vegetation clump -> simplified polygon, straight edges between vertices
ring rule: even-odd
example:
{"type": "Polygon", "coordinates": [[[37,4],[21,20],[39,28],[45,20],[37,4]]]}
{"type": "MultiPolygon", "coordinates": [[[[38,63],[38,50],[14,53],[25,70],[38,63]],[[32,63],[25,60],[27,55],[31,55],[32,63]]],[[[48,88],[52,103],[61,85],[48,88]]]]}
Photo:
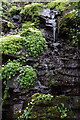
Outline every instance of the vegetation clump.
{"type": "Polygon", "coordinates": [[[10,60],[6,63],[8,64],[2,65],[2,68],[0,72],[0,78],[2,79],[3,89],[3,97],[2,104],[5,104],[8,96],[9,94],[9,89],[8,85],[9,81],[10,80],[18,74],[19,74],[20,69],[21,65],[17,60],[10,61],[10,60]]]}
{"type": "Polygon", "coordinates": [[[28,35],[30,36],[26,37],[25,48],[26,48],[29,55],[30,56],[35,58],[39,56],[43,51],[44,49],[45,51],[47,47],[45,38],[41,35],[43,34],[37,33],[32,34],[34,35],[28,35]]]}
{"type": "Polygon", "coordinates": [[[22,17],[21,16],[22,20],[25,20],[34,22],[38,23],[39,21],[39,14],[38,13],[41,8],[43,8],[43,4],[39,3],[33,3],[31,4],[25,5],[23,9],[22,9],[20,13],[22,17]]]}
{"type": "MultiPolygon", "coordinates": [[[[31,115],[32,113],[32,108],[30,108],[28,109],[23,111],[23,114],[18,117],[17,120],[21,120],[32,119],[31,115]]],[[[20,111],[17,112],[22,113],[21,109],[20,111]]]]}
{"type": "Polygon", "coordinates": [[[22,24],[22,31],[26,30],[26,29],[34,27],[35,24],[30,21],[27,22],[26,20],[26,22],[22,24]]]}
{"type": "MultiPolygon", "coordinates": [[[[25,37],[32,34],[33,33],[29,30],[31,29],[36,29],[34,26],[35,24],[29,21],[27,22],[26,20],[26,22],[22,24],[22,29],[19,33],[20,35],[25,37]]],[[[38,31],[39,31],[39,30],[38,29],[38,31]]]]}
{"type": "Polygon", "coordinates": [[[25,43],[24,41],[25,48],[29,56],[32,57],[36,58],[37,57],[45,50],[46,50],[47,47],[45,38],[43,37],[42,33],[39,29],[35,28],[34,24],[35,26],[35,24],[31,22],[26,22],[22,24],[22,32],[21,30],[19,34],[23,37],[25,37],[25,43]]]}
{"type": "Polygon", "coordinates": [[[52,9],[57,10],[59,13],[60,14],[68,9],[70,6],[69,2],[64,1],[66,2],[61,2],[54,0],[56,1],[53,1],[49,3],[48,3],[46,7],[52,9]]]}
{"type": "Polygon", "coordinates": [[[2,37],[1,36],[0,41],[2,45],[2,49],[1,50],[3,51],[0,51],[4,54],[13,54],[18,55],[20,50],[22,49],[23,38],[19,35],[7,35],[6,37],[2,37]]]}
{"type": "Polygon", "coordinates": [[[25,66],[23,66],[20,71],[19,73],[20,73],[18,78],[18,82],[19,82],[21,87],[24,88],[26,88],[34,85],[36,79],[36,75],[37,76],[35,71],[31,66],[27,65],[25,66]]]}
{"type": "MultiPolygon", "coordinates": [[[[9,54],[20,55],[22,51],[22,47],[24,46],[26,53],[27,54],[31,57],[39,57],[37,56],[41,54],[39,53],[43,53],[41,52],[47,48],[47,47],[45,38],[42,36],[42,34],[38,29],[34,28],[29,28],[27,29],[27,33],[25,32],[21,33],[21,36],[19,35],[7,35],[6,37],[2,37],[1,36],[0,41],[2,44],[2,51],[0,51],[4,54],[9,54]],[[24,37],[21,37],[22,35],[24,37]]],[[[24,31],[26,30],[25,28],[24,31]]]]}
{"type": "Polygon", "coordinates": [[[2,66],[2,79],[4,79],[8,80],[15,76],[17,74],[18,74],[21,66],[19,62],[16,60],[12,60],[14,61],[8,61],[8,63],[7,64],[2,66]]]}
{"type": "Polygon", "coordinates": [[[30,66],[29,65],[23,66],[20,64],[21,63],[16,60],[12,60],[14,61],[7,61],[9,62],[5,65],[2,65],[1,78],[5,80],[9,80],[13,77],[17,75],[19,75],[17,79],[20,84],[21,87],[24,88],[29,87],[34,85],[36,78],[37,75],[35,70],[30,66]]]}
{"type": "Polygon", "coordinates": [[[18,12],[18,15],[21,10],[21,7],[16,6],[12,6],[8,11],[8,16],[12,17],[12,16],[17,14],[18,12]]]}

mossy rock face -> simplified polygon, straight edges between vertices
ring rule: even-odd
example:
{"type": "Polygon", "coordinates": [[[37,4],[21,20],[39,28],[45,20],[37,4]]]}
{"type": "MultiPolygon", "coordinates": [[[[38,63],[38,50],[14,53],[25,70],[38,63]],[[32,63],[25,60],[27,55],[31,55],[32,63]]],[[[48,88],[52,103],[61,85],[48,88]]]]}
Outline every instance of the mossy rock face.
{"type": "Polygon", "coordinates": [[[36,100],[33,108],[32,111],[32,119],[36,119],[35,120],[37,119],[40,120],[40,119],[44,120],[45,118],[45,120],[57,118],[73,118],[73,114],[72,111],[69,111],[68,101],[69,99],[65,96],[58,96],[54,97],[49,94],[47,95],[43,95],[42,96],[43,99],[42,102],[39,100],[38,99],[36,103],[36,100]],[[49,98],[47,101],[47,96],[49,98]],[[44,96],[46,97],[43,98],[43,96],[44,96]]]}
{"type": "Polygon", "coordinates": [[[58,27],[59,33],[59,35],[65,37],[71,41],[73,42],[71,43],[78,43],[79,39],[79,23],[80,19],[78,15],[78,11],[76,10],[72,10],[74,11],[70,11],[70,12],[65,14],[61,19],[59,19],[58,27]]]}
{"type": "Polygon", "coordinates": [[[20,13],[21,15],[22,21],[25,21],[26,20],[38,23],[39,18],[39,14],[38,13],[41,8],[43,8],[43,4],[39,3],[41,4],[37,3],[35,3],[31,4],[25,5],[23,9],[22,9],[20,13]]]}
{"type": "Polygon", "coordinates": [[[35,93],[36,94],[32,95],[31,99],[27,106],[25,110],[21,111],[21,113],[24,113],[18,117],[18,120],[22,120],[22,118],[25,120],[27,120],[29,118],[32,120],[37,120],[35,119],[40,120],[50,120],[48,119],[52,120],[56,118],[58,119],[73,118],[74,118],[74,114],[73,113],[69,108],[69,103],[68,105],[69,98],[65,96],[62,95],[60,96],[53,97],[53,96],[49,94],[45,94],[35,93]]]}

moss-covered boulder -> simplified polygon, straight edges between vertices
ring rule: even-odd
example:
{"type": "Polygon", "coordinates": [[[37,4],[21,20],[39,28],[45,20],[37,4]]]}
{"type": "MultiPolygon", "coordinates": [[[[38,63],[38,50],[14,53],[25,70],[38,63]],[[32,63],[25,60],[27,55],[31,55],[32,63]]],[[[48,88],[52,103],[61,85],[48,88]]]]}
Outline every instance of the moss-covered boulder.
{"type": "Polygon", "coordinates": [[[8,35],[5,37],[1,37],[0,40],[1,44],[2,42],[2,46],[1,53],[8,55],[8,54],[15,55],[15,57],[19,57],[22,56],[26,58],[29,56],[30,57],[36,58],[37,57],[45,50],[46,50],[47,47],[45,38],[43,37],[42,32],[34,27],[29,27],[24,24],[22,28],[22,31],[18,34],[20,35],[8,35]]]}
{"type": "Polygon", "coordinates": [[[21,30],[19,34],[23,37],[25,37],[25,43],[24,41],[25,49],[26,49],[29,56],[30,57],[36,58],[37,57],[45,50],[47,49],[46,41],[44,37],[43,36],[42,32],[38,29],[35,27],[34,28],[35,24],[30,22],[26,22],[22,24],[22,32],[21,30]]]}
{"type": "Polygon", "coordinates": [[[73,118],[74,118],[74,114],[73,113],[69,108],[69,104],[68,102],[69,98],[63,95],[59,96],[57,96],[55,97],[50,94],[44,94],[36,93],[33,95],[32,96],[30,101],[24,110],[16,112],[19,113],[18,120],[23,120],[21,119],[26,120],[30,119],[33,120],[37,120],[35,119],[40,120],[52,120],[56,118],[57,119],[63,119],[70,118],[68,119],[73,118]]]}
{"type": "Polygon", "coordinates": [[[41,3],[34,3],[26,5],[25,5],[21,11],[20,13],[21,15],[22,21],[25,21],[26,20],[38,23],[39,21],[39,14],[38,13],[41,8],[43,8],[43,4],[41,3]]]}
{"type": "Polygon", "coordinates": [[[5,37],[1,37],[0,40],[1,44],[2,42],[2,46],[1,53],[6,54],[10,54],[19,55],[21,53],[22,45],[23,41],[24,41],[22,37],[19,35],[8,35],[5,37]]]}

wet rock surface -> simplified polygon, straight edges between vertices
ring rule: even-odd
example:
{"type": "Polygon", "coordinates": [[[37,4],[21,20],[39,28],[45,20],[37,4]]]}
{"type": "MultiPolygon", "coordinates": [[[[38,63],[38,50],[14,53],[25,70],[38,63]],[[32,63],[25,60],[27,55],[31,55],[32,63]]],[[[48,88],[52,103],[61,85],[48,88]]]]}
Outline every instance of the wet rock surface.
{"type": "Polygon", "coordinates": [[[80,56],[79,52],[80,53],[79,49],[75,47],[70,47],[67,43],[58,41],[56,43],[50,42],[52,41],[46,38],[48,41],[47,40],[48,45],[50,45],[47,51],[44,52],[42,56],[40,56],[39,60],[39,64],[36,68],[38,73],[38,78],[40,82],[44,85],[49,86],[49,84],[48,84],[50,81],[50,79],[53,84],[52,83],[53,88],[55,86],[73,86],[71,87],[75,86],[78,87],[80,83],[79,81],[80,77],[80,66],[79,64],[80,56]]]}
{"type": "MultiPolygon", "coordinates": [[[[36,69],[37,73],[37,78],[35,86],[29,89],[23,89],[21,88],[16,80],[16,78],[11,80],[8,84],[9,90],[9,95],[6,103],[4,107],[3,105],[3,113],[5,113],[6,119],[5,119],[3,115],[3,120],[14,120],[16,116],[12,115],[18,110],[23,109],[23,108],[25,101],[27,101],[30,96],[37,92],[46,94],[49,93],[53,95],[53,96],[62,95],[66,95],[66,97],[67,99],[69,95],[69,101],[66,102],[67,103],[69,108],[73,111],[74,115],[72,113],[72,116],[68,117],[71,118],[73,120],[79,120],[80,118],[80,96],[79,98],[80,92],[80,62],[80,49],[74,46],[72,48],[71,45],[67,44],[66,41],[59,39],[54,43],[53,36],[52,28],[46,27],[44,28],[39,28],[44,32],[43,34],[47,41],[48,49],[45,51],[36,59],[29,58],[28,62],[25,63],[28,64],[32,66],[36,69]],[[10,114],[10,111],[12,111],[12,114],[10,114]],[[74,116],[73,118],[71,117],[74,116]],[[68,103],[69,102],[69,105],[68,103]],[[8,108],[10,109],[7,109],[8,108]]],[[[58,112],[54,110],[52,111],[48,111],[49,106],[47,104],[47,107],[43,105],[42,107],[40,106],[41,104],[39,105],[34,107],[33,112],[33,119],[35,120],[38,118],[40,120],[44,120],[44,118],[49,119],[51,119],[50,120],[55,118],[56,120],[59,119],[59,114],[58,112]],[[46,114],[42,115],[43,112],[44,114],[46,110],[46,114]],[[51,115],[51,112],[55,114],[51,115]],[[37,118],[34,117],[36,117],[37,114],[37,118]],[[57,114],[58,116],[56,116],[57,114]]],[[[20,26],[20,17],[19,15],[15,15],[12,19],[14,23],[15,27],[17,25],[18,29],[20,26]]],[[[16,34],[18,30],[14,29],[10,29],[10,34],[16,34]]],[[[64,101],[63,96],[61,99],[61,102],[64,101]]],[[[13,58],[11,59],[16,59],[14,58],[13,58]]],[[[64,120],[68,120],[68,118],[67,119],[64,120]]],[[[59,98],[58,101],[60,100],[59,98]]],[[[49,15],[48,17],[50,17],[49,15]]],[[[54,103],[56,103],[55,101],[54,103]]]]}
{"type": "MultiPolygon", "coordinates": [[[[80,52],[78,48],[74,47],[71,47],[64,42],[57,41],[57,43],[54,43],[49,40],[46,42],[53,47],[48,46],[50,47],[44,52],[43,53],[38,59],[34,60],[33,59],[29,59],[29,64],[31,64],[37,71],[37,76],[36,85],[32,88],[31,88],[24,93],[25,92],[20,93],[22,92],[20,91],[25,91],[20,89],[19,93],[19,99],[17,100],[25,101],[27,98],[28,97],[34,93],[38,92],[41,93],[45,93],[45,94],[49,93],[55,95],[59,95],[63,94],[67,96],[70,96],[70,99],[69,106],[73,111],[75,115],[73,116],[76,116],[76,120],[78,120],[80,116],[79,117],[80,101],[80,97],[78,96],[80,93],[80,87],[79,89],[80,81],[79,83],[80,75],[80,67],[79,62],[80,56],[79,52],[80,52]],[[25,98],[25,96],[27,92],[27,96],[25,98]],[[36,62],[31,62],[34,61],[36,62]]],[[[37,111],[43,108],[37,107],[35,107],[36,111],[37,111]]],[[[16,90],[15,88],[14,91],[16,90]]],[[[54,118],[49,118],[52,119],[54,118]]],[[[57,117],[56,119],[58,119],[57,117]]]]}
{"type": "MultiPolygon", "coordinates": [[[[53,43],[52,38],[50,39],[46,36],[45,36],[47,41],[48,47],[49,48],[45,51],[44,51],[42,55],[36,59],[29,59],[29,63],[28,61],[27,64],[32,65],[37,71],[37,77],[36,84],[33,88],[27,89],[23,89],[19,88],[18,83],[16,82],[11,84],[11,80],[9,84],[10,92],[10,100],[9,98],[10,103],[9,106],[13,105],[8,110],[9,112],[12,108],[13,113],[14,113],[18,110],[23,108],[23,104],[27,99],[30,96],[34,93],[38,92],[41,93],[45,93],[45,94],[49,93],[55,95],[59,95],[63,94],[66,95],[71,96],[70,99],[70,103],[69,103],[71,108],[75,114],[74,116],[76,116],[76,120],[78,120],[78,118],[80,118],[79,114],[80,104],[80,97],[78,96],[80,93],[80,87],[79,89],[80,81],[79,83],[80,77],[80,66],[79,64],[80,56],[79,52],[80,53],[79,49],[75,47],[72,47],[68,45],[64,42],[57,41],[56,43],[53,43]]],[[[38,105],[36,108],[35,106],[33,113],[35,114],[32,116],[36,115],[36,111],[39,111],[39,116],[37,117],[41,117],[40,119],[42,119],[41,114],[42,110],[41,112],[38,110],[42,109],[46,110],[46,107],[40,108],[38,105]]],[[[52,115],[48,115],[49,119],[53,119],[54,117],[55,119],[54,114],[52,118],[50,116],[52,115]]],[[[9,116],[8,118],[6,114],[6,120],[9,120],[9,116]]],[[[12,115],[13,120],[15,116],[12,115]]],[[[47,31],[46,34],[48,34],[47,31]]],[[[4,109],[3,111],[5,112],[4,109]]],[[[56,119],[58,119],[57,117],[56,119]]]]}

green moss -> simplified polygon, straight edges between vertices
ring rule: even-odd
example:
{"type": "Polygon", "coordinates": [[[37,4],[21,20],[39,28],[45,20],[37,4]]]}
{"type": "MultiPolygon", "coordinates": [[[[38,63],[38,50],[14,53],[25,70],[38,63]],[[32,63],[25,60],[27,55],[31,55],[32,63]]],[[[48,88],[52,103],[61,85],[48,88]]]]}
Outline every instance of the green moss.
{"type": "Polygon", "coordinates": [[[14,28],[14,24],[12,22],[8,22],[7,25],[9,28],[14,28]]]}
{"type": "MultiPolygon", "coordinates": [[[[22,30],[18,33],[22,36],[26,36],[25,37],[32,34],[33,33],[29,30],[32,29],[36,29],[34,26],[35,24],[29,21],[30,22],[26,22],[22,24],[22,30]]],[[[38,31],[39,31],[39,30],[38,29],[38,31]]]]}
{"type": "Polygon", "coordinates": [[[54,9],[58,11],[60,13],[66,10],[67,10],[70,5],[69,3],[65,1],[66,2],[62,1],[64,2],[59,1],[55,1],[57,0],[53,1],[49,3],[48,3],[46,7],[49,8],[54,9]]]}
{"type": "Polygon", "coordinates": [[[4,0],[2,3],[3,7],[6,6],[10,7],[11,3],[6,0],[4,0]]]}
{"type": "Polygon", "coordinates": [[[65,26],[65,28],[68,26],[69,27],[69,25],[72,25],[73,23],[72,22],[75,22],[76,19],[76,11],[71,11],[68,13],[65,14],[59,21],[59,33],[61,29],[62,32],[64,32],[64,30],[63,30],[65,26]],[[63,28],[63,29],[62,28],[63,28]]]}
{"type": "Polygon", "coordinates": [[[35,71],[32,67],[27,65],[28,66],[23,66],[21,69],[20,74],[18,78],[18,80],[22,88],[26,88],[34,85],[36,79],[36,75],[37,76],[35,71]]]}
{"type": "Polygon", "coordinates": [[[31,3],[33,4],[29,4],[25,6],[24,7],[21,11],[20,13],[22,17],[22,20],[27,20],[38,23],[39,21],[39,14],[38,13],[41,8],[43,8],[43,4],[41,3],[31,3]]]}
{"type": "Polygon", "coordinates": [[[21,9],[21,7],[16,6],[12,6],[8,11],[8,15],[12,17],[14,15],[16,15],[16,13],[19,13],[21,9]]]}
{"type": "Polygon", "coordinates": [[[30,103],[32,105],[42,105],[40,106],[44,105],[42,106],[46,105],[49,105],[50,104],[53,97],[52,95],[48,94],[43,94],[35,93],[32,97],[32,99],[30,103]]]}
{"type": "Polygon", "coordinates": [[[26,20],[26,22],[22,24],[22,31],[26,30],[26,29],[34,27],[35,24],[29,21],[28,23],[26,20]]]}
{"type": "Polygon", "coordinates": [[[36,93],[32,95],[31,98],[32,99],[34,99],[40,95],[42,95],[40,93],[36,93]]]}
{"type": "Polygon", "coordinates": [[[56,6],[55,10],[56,9],[58,11],[63,12],[67,10],[69,8],[70,4],[66,2],[62,2],[64,3],[60,3],[60,5],[56,6]]]}
{"type": "Polygon", "coordinates": [[[20,34],[20,35],[25,37],[29,36],[34,35],[34,33],[38,34],[42,34],[42,32],[36,28],[34,27],[28,27],[30,28],[24,29],[22,30],[20,34]]]}
{"type": "Polygon", "coordinates": [[[20,50],[22,49],[23,38],[21,36],[17,35],[8,35],[5,37],[0,38],[0,42],[2,43],[2,53],[7,54],[13,54],[18,55],[20,50]]]}
{"type": "Polygon", "coordinates": [[[46,7],[49,8],[55,8],[59,3],[60,2],[52,1],[54,2],[49,2],[46,7]]]}

